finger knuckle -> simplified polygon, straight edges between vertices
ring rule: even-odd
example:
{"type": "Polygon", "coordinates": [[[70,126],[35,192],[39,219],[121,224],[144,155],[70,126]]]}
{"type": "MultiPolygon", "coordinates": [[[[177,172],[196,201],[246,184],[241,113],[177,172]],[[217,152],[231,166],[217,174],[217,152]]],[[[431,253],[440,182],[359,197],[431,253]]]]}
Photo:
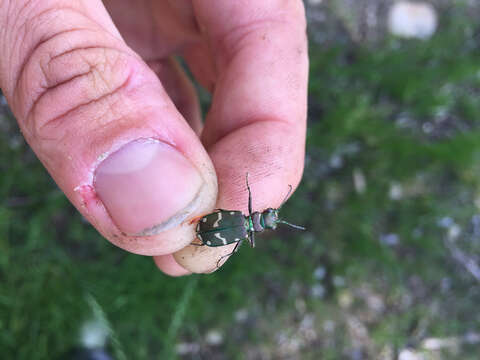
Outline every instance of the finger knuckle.
{"type": "Polygon", "coordinates": [[[259,5],[255,12],[256,16],[245,16],[239,19],[232,21],[232,24],[226,27],[220,32],[213,35],[213,41],[214,45],[221,57],[221,65],[225,66],[241,52],[250,47],[257,48],[259,43],[266,47],[271,41],[275,42],[284,37],[285,34],[292,34],[301,39],[305,38],[306,23],[303,4],[301,1],[293,0],[287,1],[275,1],[267,5],[259,5]]]}
{"type": "MultiPolygon", "coordinates": [[[[31,102],[25,115],[25,127],[34,137],[51,138],[63,137],[66,131],[76,131],[87,126],[101,126],[113,118],[124,94],[123,90],[128,88],[131,76],[134,70],[134,59],[129,55],[114,49],[92,46],[71,49],[61,54],[53,56],[47,56],[48,60],[40,61],[38,67],[41,79],[37,80],[37,87],[31,102]],[[105,116],[107,112],[110,116],[105,116]]],[[[33,83],[26,77],[25,82],[33,83]]]]}
{"type": "Polygon", "coordinates": [[[73,124],[72,132],[79,129],[88,118],[89,122],[101,114],[116,108],[113,104],[118,104],[123,89],[127,88],[132,75],[139,62],[137,57],[124,46],[120,39],[106,33],[83,14],[74,8],[56,9],[46,6],[37,10],[35,16],[24,15],[18,26],[17,32],[24,41],[17,49],[17,65],[12,68],[11,94],[12,107],[26,137],[59,137],[73,124]],[[65,19],[69,19],[75,26],[66,24],[65,19]]]}

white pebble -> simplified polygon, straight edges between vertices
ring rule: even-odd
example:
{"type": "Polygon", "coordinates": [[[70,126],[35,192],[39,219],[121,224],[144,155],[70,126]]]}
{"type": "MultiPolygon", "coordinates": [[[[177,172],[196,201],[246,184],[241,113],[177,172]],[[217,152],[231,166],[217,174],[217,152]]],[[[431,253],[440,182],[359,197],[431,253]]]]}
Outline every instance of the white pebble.
{"type": "Polygon", "coordinates": [[[408,349],[403,349],[400,353],[398,359],[401,360],[425,360],[425,357],[421,354],[412,350],[408,349]]]}
{"type": "Polygon", "coordinates": [[[210,330],[206,335],[206,339],[205,339],[207,344],[213,346],[217,346],[223,343],[223,335],[217,330],[210,330]]]}
{"type": "Polygon", "coordinates": [[[390,199],[395,200],[400,200],[403,196],[403,188],[401,184],[397,183],[393,183],[390,185],[389,194],[390,199]]]}
{"type": "Polygon", "coordinates": [[[462,230],[460,226],[456,224],[454,224],[448,228],[448,238],[452,240],[454,240],[458,238],[461,233],[462,230]]]}
{"type": "Polygon", "coordinates": [[[319,284],[315,284],[317,285],[312,286],[311,291],[312,297],[317,298],[323,298],[325,295],[326,291],[323,285],[319,284]]]}
{"type": "Polygon", "coordinates": [[[314,272],[314,278],[317,280],[321,280],[325,277],[326,273],[326,269],[324,267],[320,266],[321,267],[317,267],[314,272]]]}
{"type": "Polygon", "coordinates": [[[109,330],[107,326],[104,322],[97,320],[93,320],[87,322],[83,324],[81,331],[81,343],[87,348],[97,348],[105,346],[109,334],[109,330]]]}
{"type": "Polygon", "coordinates": [[[364,174],[362,170],[357,168],[358,169],[354,169],[353,173],[353,177],[354,187],[356,191],[358,194],[362,194],[365,192],[366,188],[366,179],[364,174]]]}
{"type": "Polygon", "coordinates": [[[248,313],[247,309],[241,309],[235,312],[235,319],[237,322],[241,323],[245,322],[248,318],[248,313]]]}
{"type": "Polygon", "coordinates": [[[431,4],[424,2],[398,1],[390,8],[388,19],[388,25],[391,33],[397,36],[408,38],[412,38],[427,39],[433,35],[437,27],[437,15],[435,9],[431,4]]]}
{"type": "Polygon", "coordinates": [[[341,287],[345,286],[345,278],[344,278],[340,276],[334,276],[333,279],[333,283],[335,287],[341,287]]]}

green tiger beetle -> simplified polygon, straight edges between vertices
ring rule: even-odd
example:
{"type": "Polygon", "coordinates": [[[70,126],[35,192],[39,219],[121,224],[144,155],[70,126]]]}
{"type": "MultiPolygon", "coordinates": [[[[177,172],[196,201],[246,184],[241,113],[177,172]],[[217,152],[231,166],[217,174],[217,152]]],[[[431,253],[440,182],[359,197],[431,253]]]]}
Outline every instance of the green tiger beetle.
{"type": "Polygon", "coordinates": [[[246,182],[248,193],[248,208],[249,214],[245,215],[240,211],[218,209],[214,212],[200,218],[196,228],[197,237],[203,244],[193,244],[201,246],[218,247],[236,243],[236,245],[231,253],[222,257],[219,261],[225,257],[232,255],[243,241],[247,240],[252,248],[255,247],[255,239],[254,234],[262,232],[266,229],[275,230],[280,222],[297,229],[306,230],[303,227],[291,224],[283,220],[279,219],[279,210],[283,205],[292,191],[292,186],[289,184],[289,190],[279,209],[269,208],[261,212],[252,212],[252,201],[251,190],[248,181],[248,174],[247,172],[246,182]]]}

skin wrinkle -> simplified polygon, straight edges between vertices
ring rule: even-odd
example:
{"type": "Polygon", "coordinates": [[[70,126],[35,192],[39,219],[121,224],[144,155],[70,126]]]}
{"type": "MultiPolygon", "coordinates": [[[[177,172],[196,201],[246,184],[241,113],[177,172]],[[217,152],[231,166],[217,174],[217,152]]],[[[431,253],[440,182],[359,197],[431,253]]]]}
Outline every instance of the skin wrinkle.
{"type": "MultiPolygon", "coordinates": [[[[60,14],[64,16],[73,14],[73,17],[78,16],[83,20],[87,20],[86,24],[91,23],[97,25],[96,28],[100,28],[116,39],[121,40],[98,22],[92,19],[78,9],[65,6],[60,9],[56,8],[49,8],[41,12],[32,19],[27,15],[25,22],[20,27],[20,29],[25,28],[23,31],[17,31],[24,34],[35,33],[35,29],[42,26],[46,22],[52,19],[59,18],[60,14]],[[43,22],[42,17],[47,17],[43,22]],[[50,16],[50,13],[54,13],[55,14],[50,16]],[[29,24],[34,21],[33,25],[29,24]],[[28,29],[31,25],[32,29],[28,29]]],[[[14,95],[18,88],[19,82],[21,77],[32,58],[34,58],[34,53],[44,44],[62,35],[77,31],[85,30],[86,31],[92,31],[92,29],[86,28],[78,27],[59,31],[44,39],[45,35],[41,36],[39,41],[30,49],[28,50],[24,59],[21,64],[20,69],[15,73],[17,74],[16,79],[13,80],[15,84],[13,89],[14,95]]]]}
{"type": "MultiPolygon", "coordinates": [[[[45,86],[41,85],[41,86],[45,91],[35,98],[33,105],[35,105],[43,96],[47,91],[52,90],[73,80],[79,77],[92,73],[94,69],[98,67],[98,64],[89,64],[89,70],[83,73],[74,75],[67,79],[57,82],[50,84],[50,76],[47,75],[44,66],[40,65],[43,74],[47,84],[45,86]]],[[[93,46],[89,47],[85,47],[72,49],[65,52],[59,55],[52,57],[46,66],[49,67],[52,60],[56,59],[63,55],[67,55],[76,51],[83,50],[90,50],[94,49],[105,50],[111,50],[115,51],[117,50],[112,48],[110,49],[106,49],[100,46],[93,46]]],[[[86,63],[90,62],[82,55],[82,59],[86,63]]],[[[100,74],[102,72],[97,72],[100,74]]]]}
{"type": "MultiPolygon", "coordinates": [[[[125,103],[119,98],[114,101],[107,103],[102,112],[98,111],[96,113],[97,116],[90,119],[91,122],[98,123],[100,119],[106,120],[107,116],[112,114],[116,114],[117,110],[117,104],[122,101],[122,106],[125,103]]],[[[109,127],[111,123],[121,124],[122,120],[128,118],[130,115],[126,113],[124,114],[119,114],[116,116],[109,116],[113,119],[105,123],[97,125],[97,132],[103,131],[109,127]]],[[[59,140],[59,142],[67,142],[66,138],[68,134],[64,134],[59,138],[48,138],[44,136],[41,138],[44,140],[51,140],[49,141],[59,140]]],[[[54,125],[53,128],[59,127],[58,125],[54,125]]],[[[102,101],[100,99],[96,101],[102,101]]]]}
{"type": "MultiPolygon", "coordinates": [[[[0,28],[1,34],[1,44],[6,44],[8,43],[7,39],[9,35],[7,29],[11,28],[10,22],[12,18],[13,18],[15,22],[16,19],[17,18],[9,16],[11,11],[10,9],[11,5],[11,1],[4,1],[0,0],[0,22],[5,24],[4,28],[0,28]]],[[[8,52],[6,48],[2,48],[2,55],[10,53],[10,55],[7,64],[8,62],[12,63],[13,57],[13,51],[9,51],[8,52]]],[[[2,73],[7,72],[2,69],[0,69],[2,73]]],[[[0,65],[2,65],[3,61],[0,61],[0,65]]],[[[0,88],[2,85],[0,82],[0,88]]]]}
{"type": "MultiPolygon", "coordinates": [[[[108,116],[112,118],[109,121],[96,126],[96,132],[99,133],[110,132],[112,124],[116,126],[124,122],[132,116],[128,112],[117,114],[117,109],[115,105],[122,100],[119,98],[112,102],[108,102],[106,107],[103,107],[102,113],[97,113],[98,116],[89,120],[96,123],[98,119],[104,119],[108,116]]],[[[109,154],[118,150],[118,148],[112,147],[108,153],[105,153],[94,162],[92,163],[83,163],[80,168],[87,167],[89,174],[89,178],[90,180],[85,183],[92,184],[93,182],[93,174],[99,163],[105,159],[109,154]]],[[[67,147],[67,145],[71,140],[71,136],[65,131],[60,137],[54,138],[42,138],[42,139],[46,145],[48,141],[52,141],[55,143],[60,143],[67,147]]],[[[55,166],[59,166],[57,158],[49,156],[50,151],[43,151],[44,157],[42,161],[47,169],[51,169],[55,166]]],[[[93,147],[97,147],[97,143],[92,143],[88,140],[88,146],[93,147]]],[[[164,141],[169,145],[173,147],[175,144],[164,141]]],[[[86,206],[84,210],[88,212],[86,206]]],[[[157,134],[159,138],[162,135],[157,134]]],[[[99,204],[103,207],[103,203],[99,204]]]]}
{"type": "MultiPolygon", "coordinates": [[[[115,105],[122,100],[118,99],[115,102],[106,104],[109,107],[104,107],[101,113],[97,112],[97,117],[89,119],[93,122],[98,122],[98,119],[103,119],[107,118],[106,113],[112,118],[108,122],[101,124],[97,125],[96,130],[98,132],[103,132],[107,131],[111,129],[111,124],[115,124],[117,125],[123,123],[124,119],[128,119],[131,115],[126,113],[122,114],[116,114],[117,109],[115,105]],[[111,116],[111,114],[117,115],[116,116],[111,116]]],[[[65,131],[61,136],[56,138],[52,138],[42,137],[45,142],[50,141],[66,144],[70,142],[69,134],[65,131]]],[[[89,168],[89,171],[92,175],[100,162],[104,160],[104,158],[108,156],[109,153],[105,153],[102,157],[97,159],[97,161],[92,164],[83,163],[83,167],[89,168]]],[[[45,163],[47,168],[51,168],[57,163],[56,159],[48,156],[49,151],[44,151],[44,156],[45,158],[43,162],[45,163]]],[[[89,143],[89,146],[97,147],[94,143],[89,143]]],[[[112,149],[112,153],[118,149],[112,149]]],[[[93,175],[91,177],[93,180],[93,175]]]]}
{"type": "MultiPolygon", "coordinates": [[[[47,75],[44,76],[46,84],[52,83],[53,84],[47,87],[43,87],[44,90],[38,95],[32,104],[28,109],[25,124],[34,127],[35,123],[32,125],[30,120],[34,118],[31,114],[35,112],[35,108],[39,102],[48,92],[69,82],[84,76],[88,76],[89,74],[93,74],[94,70],[101,66],[105,61],[100,61],[94,62],[89,58],[82,54],[81,59],[86,63],[90,65],[90,70],[82,74],[78,74],[69,79],[62,81],[59,83],[53,83],[47,75]]],[[[97,48],[103,50],[103,55],[97,57],[102,60],[107,60],[112,57],[106,54],[108,50],[112,50],[112,53],[118,53],[117,57],[119,57],[122,53],[126,55],[131,55],[115,49],[109,49],[99,46],[97,47],[86,47],[71,49],[64,54],[68,54],[73,52],[97,48]]],[[[105,84],[110,83],[103,76],[103,71],[96,71],[105,84]]],[[[111,68],[115,68],[116,61],[107,61],[112,63],[111,68]]],[[[93,76],[93,81],[98,80],[96,76],[93,76]]],[[[43,66],[40,66],[42,70],[45,74],[45,70],[43,66]]],[[[60,56],[56,56],[51,59],[57,59],[60,56]]],[[[49,67],[51,61],[45,66],[49,67]]],[[[94,89],[99,87],[94,84],[94,89]]],[[[111,93],[116,90],[112,90],[111,93]]]]}
{"type": "MultiPolygon", "coordinates": [[[[14,29],[18,28],[16,26],[18,21],[22,18],[22,14],[25,10],[25,9],[30,7],[31,3],[35,0],[25,0],[23,4],[19,9],[16,16],[12,16],[15,20],[13,24],[12,23],[12,28],[14,29]]],[[[9,16],[6,18],[10,18],[10,16],[9,16]]],[[[28,17],[29,16],[25,17],[28,18],[28,17]]]]}
{"type": "MultiPolygon", "coordinates": [[[[62,56],[71,54],[71,53],[76,51],[77,50],[84,50],[100,48],[105,48],[105,46],[91,45],[93,46],[74,47],[70,49],[60,53],[53,56],[50,56],[49,63],[54,60],[62,56]]],[[[93,31],[90,29],[86,29],[86,28],[83,30],[90,31],[95,33],[98,31],[93,31]]],[[[115,48],[108,48],[107,46],[107,49],[110,49],[118,51],[120,51],[115,48]]],[[[80,29],[78,30],[82,30],[84,29],[80,29]]]]}
{"type": "MultiPolygon", "coordinates": [[[[10,14],[11,11],[10,8],[11,3],[9,1],[9,8],[7,11],[7,15],[6,17],[7,21],[7,25],[5,28],[3,43],[6,44],[12,42],[7,40],[11,34],[6,30],[16,29],[16,25],[20,18],[19,16],[15,16],[10,14]],[[10,25],[10,19],[13,19],[13,23],[14,24],[10,25]]],[[[21,51],[17,48],[20,47],[23,42],[24,38],[19,38],[20,41],[14,42],[14,46],[12,47],[12,51],[8,51],[5,48],[3,53],[10,54],[9,60],[9,64],[15,63],[14,59],[15,57],[15,53],[21,51]],[[13,50],[14,47],[16,51],[13,50]]],[[[2,72],[12,75],[14,72],[4,71],[2,72]]],[[[16,81],[9,79],[8,84],[14,83],[16,81]]],[[[27,0],[21,10],[29,4],[27,0]]],[[[18,37],[22,37],[19,34],[18,37]]],[[[8,68],[8,64],[6,67],[8,68]]]]}
{"type": "MultiPolygon", "coordinates": [[[[68,82],[73,80],[78,77],[89,74],[94,69],[96,65],[93,65],[89,64],[90,67],[89,70],[83,73],[75,75],[65,80],[49,84],[50,83],[49,78],[50,78],[45,71],[45,70],[44,66],[40,66],[41,69],[47,84],[44,87],[42,84],[42,88],[46,91],[54,89],[68,82]]],[[[84,48],[81,48],[81,50],[96,49],[100,49],[100,47],[88,47],[84,48]]],[[[34,100],[34,104],[38,101],[40,100],[44,93],[42,93],[34,100]]],[[[66,54],[71,52],[73,51],[71,51],[64,53],[66,54]]],[[[74,50],[78,50],[80,49],[76,49],[74,50]]],[[[47,64],[48,68],[49,64],[47,64]]]]}
{"type": "MultiPolygon", "coordinates": [[[[55,127],[58,122],[64,118],[68,117],[72,113],[86,106],[97,103],[111,96],[114,96],[124,89],[128,88],[131,81],[133,74],[133,70],[127,77],[125,81],[119,86],[111,91],[104,94],[99,97],[92,99],[84,103],[78,105],[73,108],[68,110],[64,113],[52,119],[46,121],[37,129],[34,131],[38,134],[42,134],[44,129],[47,127],[55,127]]],[[[32,112],[29,116],[33,117],[33,124],[36,124],[35,117],[35,107],[33,107],[32,112]]],[[[46,130],[45,133],[49,133],[46,130]]],[[[91,72],[88,73],[91,74],[91,72]]]]}
{"type": "Polygon", "coordinates": [[[221,133],[217,131],[217,137],[213,139],[209,145],[206,145],[207,150],[214,146],[225,138],[239,130],[258,123],[272,123],[284,125],[291,129],[292,127],[295,128],[293,123],[285,119],[277,118],[267,114],[268,117],[259,116],[254,118],[251,118],[240,123],[235,123],[233,126],[226,129],[221,133]]]}
{"type": "MultiPolygon", "coordinates": [[[[40,27],[50,20],[51,20],[53,16],[52,17],[46,16],[52,13],[58,14],[60,10],[56,8],[49,8],[37,14],[33,19],[27,16],[25,21],[22,24],[17,32],[25,34],[36,33],[36,28],[40,27]],[[42,17],[46,17],[48,19],[42,19],[42,17]]],[[[33,54],[45,43],[59,35],[77,30],[76,29],[69,29],[61,30],[51,35],[41,34],[40,38],[36,42],[26,53],[25,57],[22,62],[15,82],[15,89],[17,88],[19,83],[19,79],[25,68],[29,62],[33,58],[33,54]]],[[[89,18],[72,8],[62,8],[63,11],[66,12],[65,10],[71,10],[74,14],[81,15],[87,20],[91,21],[89,18]]]]}
{"type": "MultiPolygon", "coordinates": [[[[283,25],[288,24],[288,21],[274,18],[267,18],[252,21],[238,26],[232,29],[227,33],[218,37],[213,38],[214,41],[213,46],[222,61],[223,64],[216,64],[221,69],[227,67],[230,62],[235,59],[237,54],[248,46],[243,43],[250,38],[251,35],[256,36],[263,28],[267,34],[272,25],[283,25]],[[235,44],[233,48],[231,44],[235,44]]],[[[256,39],[252,39],[254,45],[257,45],[256,39]]]]}
{"type": "MultiPolygon", "coordinates": [[[[15,81],[14,94],[15,99],[21,96],[17,91],[19,89],[19,85],[22,78],[26,68],[29,64],[34,58],[34,53],[43,45],[56,38],[62,35],[73,31],[70,30],[64,30],[53,34],[53,35],[39,41],[28,53],[21,65],[17,76],[15,81]]],[[[29,113],[31,109],[27,109],[27,114],[29,113]]]]}
{"type": "MultiPolygon", "coordinates": [[[[101,50],[105,53],[110,50],[119,54],[124,54],[135,58],[134,54],[123,50],[108,46],[104,45],[92,46],[88,45],[88,42],[92,42],[95,40],[91,40],[89,35],[87,45],[79,46],[77,45],[72,48],[70,48],[62,53],[53,55],[45,54],[50,58],[47,64],[42,66],[45,62],[40,61],[40,65],[42,70],[46,70],[42,67],[46,67],[47,69],[51,62],[56,59],[63,55],[67,55],[76,51],[79,51],[97,48],[101,50]]],[[[69,30],[58,33],[53,36],[44,42],[44,44],[49,41],[53,41],[55,45],[56,38],[57,39],[64,42],[68,40],[69,35],[63,36],[66,34],[70,34],[78,32],[81,34],[81,28],[77,29],[69,30]]],[[[20,82],[22,82],[24,76],[28,76],[26,75],[29,74],[28,69],[29,64],[27,63],[22,71],[18,80],[20,82]]],[[[47,85],[41,85],[42,81],[37,81],[40,82],[39,88],[46,88],[50,87],[48,84],[52,82],[48,76],[44,76],[45,82],[47,85]]],[[[22,98],[21,87],[19,83],[16,90],[17,91],[16,98],[20,99],[22,98]]],[[[34,103],[28,104],[26,110],[27,114],[31,112],[31,109],[34,103]]],[[[36,95],[37,99],[32,99],[35,103],[43,93],[36,95]]],[[[93,34],[96,31],[92,31],[86,30],[93,34]]],[[[35,57],[35,53],[31,56],[35,57]]],[[[34,58],[37,59],[38,57],[34,58]]]]}
{"type": "MultiPolygon", "coordinates": [[[[84,3],[81,3],[82,8],[80,9],[74,9],[73,11],[78,14],[80,14],[90,22],[94,24],[108,34],[116,39],[121,41],[123,42],[124,41],[122,37],[117,31],[111,32],[109,27],[105,27],[104,24],[103,24],[99,22],[94,18],[86,14],[85,12],[81,11],[82,10],[86,10],[84,7],[84,3]]],[[[65,7],[61,9],[68,8],[70,7],[65,7]]],[[[103,0],[102,3],[103,5],[103,0]]]]}

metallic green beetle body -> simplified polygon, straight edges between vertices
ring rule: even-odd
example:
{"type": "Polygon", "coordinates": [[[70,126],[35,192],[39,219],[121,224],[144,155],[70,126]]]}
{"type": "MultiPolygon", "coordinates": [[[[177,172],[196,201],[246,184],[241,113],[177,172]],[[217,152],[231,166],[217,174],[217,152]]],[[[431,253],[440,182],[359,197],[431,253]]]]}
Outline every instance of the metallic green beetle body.
{"type": "MultiPolygon", "coordinates": [[[[279,222],[283,223],[298,229],[305,229],[299,226],[293,225],[279,219],[279,209],[269,208],[261,212],[252,212],[252,204],[251,191],[248,182],[248,173],[247,175],[247,189],[249,194],[248,203],[249,215],[245,215],[240,211],[219,209],[201,218],[196,226],[197,237],[202,243],[201,245],[205,245],[211,247],[223,246],[235,243],[237,244],[233,251],[234,252],[244,239],[249,241],[251,247],[255,247],[255,241],[254,234],[268,229],[275,230],[279,222]]],[[[291,191],[291,185],[290,190],[285,198],[284,203],[291,191]]]]}
{"type": "Polygon", "coordinates": [[[274,230],[277,226],[278,221],[278,210],[270,208],[261,213],[257,212],[252,213],[248,216],[244,216],[241,211],[225,210],[220,209],[201,218],[196,229],[197,233],[197,237],[201,240],[203,245],[212,247],[223,246],[244,240],[248,240],[253,248],[254,246],[254,240],[253,233],[264,231],[266,229],[270,229],[274,230]]]}
{"type": "Polygon", "coordinates": [[[203,244],[212,247],[222,246],[248,239],[248,232],[247,230],[248,222],[241,211],[237,211],[221,210],[221,209],[203,217],[199,222],[196,229],[197,233],[197,238],[201,240],[203,244]]]}

